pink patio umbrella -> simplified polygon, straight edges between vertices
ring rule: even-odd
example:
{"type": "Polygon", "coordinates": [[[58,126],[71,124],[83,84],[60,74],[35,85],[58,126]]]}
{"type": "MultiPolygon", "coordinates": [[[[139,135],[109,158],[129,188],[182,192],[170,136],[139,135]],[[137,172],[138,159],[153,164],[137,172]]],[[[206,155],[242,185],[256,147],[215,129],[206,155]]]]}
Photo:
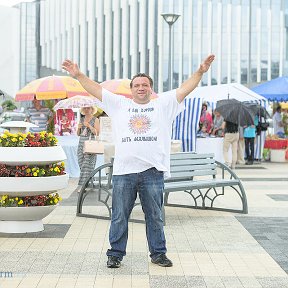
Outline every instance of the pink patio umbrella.
{"type": "Polygon", "coordinates": [[[32,81],[16,93],[15,101],[30,101],[34,99],[43,100],[58,99],[62,99],[72,97],[76,95],[90,95],[81,85],[78,80],[68,76],[56,76],[54,75],[46,77],[37,79],[32,81]]]}

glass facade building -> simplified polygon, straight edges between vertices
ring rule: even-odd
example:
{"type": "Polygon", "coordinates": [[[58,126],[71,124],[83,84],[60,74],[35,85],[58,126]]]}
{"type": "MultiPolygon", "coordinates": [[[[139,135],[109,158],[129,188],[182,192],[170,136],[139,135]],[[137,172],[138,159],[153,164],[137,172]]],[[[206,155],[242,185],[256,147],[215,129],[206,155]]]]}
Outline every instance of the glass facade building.
{"type": "Polygon", "coordinates": [[[177,87],[195,71],[203,59],[211,52],[217,56],[212,68],[204,77],[201,85],[209,85],[236,82],[249,86],[284,75],[287,71],[287,57],[288,0],[152,0],[43,0],[27,4],[27,9],[22,9],[22,18],[26,17],[26,24],[21,22],[21,67],[25,65],[25,75],[20,80],[31,81],[31,75],[36,75],[41,67],[40,77],[56,72],[60,73],[62,60],[69,57],[78,63],[82,71],[91,78],[100,82],[115,78],[130,78],[138,72],[150,73],[155,83],[155,91],[159,92],[167,90],[168,83],[169,39],[169,26],[160,15],[164,13],[175,13],[181,15],[172,28],[172,40],[173,88],[177,87]],[[39,5],[39,15],[35,15],[37,5],[39,5]],[[41,33],[35,33],[37,27],[41,33]],[[34,31],[29,30],[34,25],[34,31]],[[37,42],[37,34],[39,39],[39,46],[37,42]],[[24,35],[30,37],[25,40],[24,35]]]}
{"type": "Polygon", "coordinates": [[[20,87],[24,86],[29,82],[37,78],[38,78],[37,70],[38,68],[37,57],[37,33],[36,35],[37,12],[35,3],[31,2],[32,3],[22,3],[16,6],[21,10],[20,17],[20,87]]]}

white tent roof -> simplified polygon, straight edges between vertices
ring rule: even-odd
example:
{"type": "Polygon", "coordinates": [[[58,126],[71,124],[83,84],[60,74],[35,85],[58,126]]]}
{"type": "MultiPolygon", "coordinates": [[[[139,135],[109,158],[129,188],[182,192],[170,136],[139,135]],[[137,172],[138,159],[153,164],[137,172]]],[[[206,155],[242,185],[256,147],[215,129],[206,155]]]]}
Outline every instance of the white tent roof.
{"type": "Polygon", "coordinates": [[[236,99],[240,101],[262,101],[266,103],[267,99],[256,93],[244,86],[240,84],[236,83],[232,83],[230,84],[213,85],[211,86],[197,87],[188,97],[195,98],[193,97],[198,97],[209,103],[210,105],[215,104],[218,100],[227,99],[232,99],[236,99]]]}

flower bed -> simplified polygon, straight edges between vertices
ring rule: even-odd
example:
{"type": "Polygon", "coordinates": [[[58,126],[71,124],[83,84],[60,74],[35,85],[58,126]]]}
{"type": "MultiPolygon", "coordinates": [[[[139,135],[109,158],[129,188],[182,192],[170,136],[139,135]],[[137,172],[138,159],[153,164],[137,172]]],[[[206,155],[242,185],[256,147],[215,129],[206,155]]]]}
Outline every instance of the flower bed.
{"type": "Polygon", "coordinates": [[[58,141],[56,137],[51,133],[47,133],[46,131],[38,132],[40,133],[31,133],[29,132],[25,134],[23,133],[18,133],[14,134],[7,131],[5,131],[0,137],[0,147],[47,147],[56,146],[58,141]]]}
{"type": "Polygon", "coordinates": [[[59,163],[61,164],[57,163],[41,166],[29,165],[10,166],[5,164],[0,164],[0,177],[46,177],[51,176],[64,175],[65,174],[64,167],[64,162],[59,163]]]}
{"type": "Polygon", "coordinates": [[[57,192],[52,194],[44,195],[29,196],[17,197],[12,197],[8,195],[3,195],[0,200],[0,207],[22,207],[39,206],[43,206],[56,205],[59,201],[63,200],[62,199],[57,192]]]}

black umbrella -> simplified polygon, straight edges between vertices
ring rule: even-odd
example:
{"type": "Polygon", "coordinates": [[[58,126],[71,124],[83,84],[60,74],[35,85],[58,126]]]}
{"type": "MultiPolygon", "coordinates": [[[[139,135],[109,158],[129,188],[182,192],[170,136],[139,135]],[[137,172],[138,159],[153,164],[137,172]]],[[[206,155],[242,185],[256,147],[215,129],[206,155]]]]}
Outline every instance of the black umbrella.
{"type": "Polygon", "coordinates": [[[266,108],[256,103],[249,102],[245,102],[243,103],[247,106],[253,111],[254,115],[257,115],[266,119],[271,118],[270,114],[267,112],[266,108]]]}
{"type": "Polygon", "coordinates": [[[215,111],[217,111],[222,115],[224,119],[238,125],[243,126],[248,125],[246,126],[253,125],[254,125],[254,119],[255,115],[252,110],[252,109],[247,106],[242,102],[239,101],[235,99],[224,99],[226,100],[221,100],[217,101],[215,111]]]}

